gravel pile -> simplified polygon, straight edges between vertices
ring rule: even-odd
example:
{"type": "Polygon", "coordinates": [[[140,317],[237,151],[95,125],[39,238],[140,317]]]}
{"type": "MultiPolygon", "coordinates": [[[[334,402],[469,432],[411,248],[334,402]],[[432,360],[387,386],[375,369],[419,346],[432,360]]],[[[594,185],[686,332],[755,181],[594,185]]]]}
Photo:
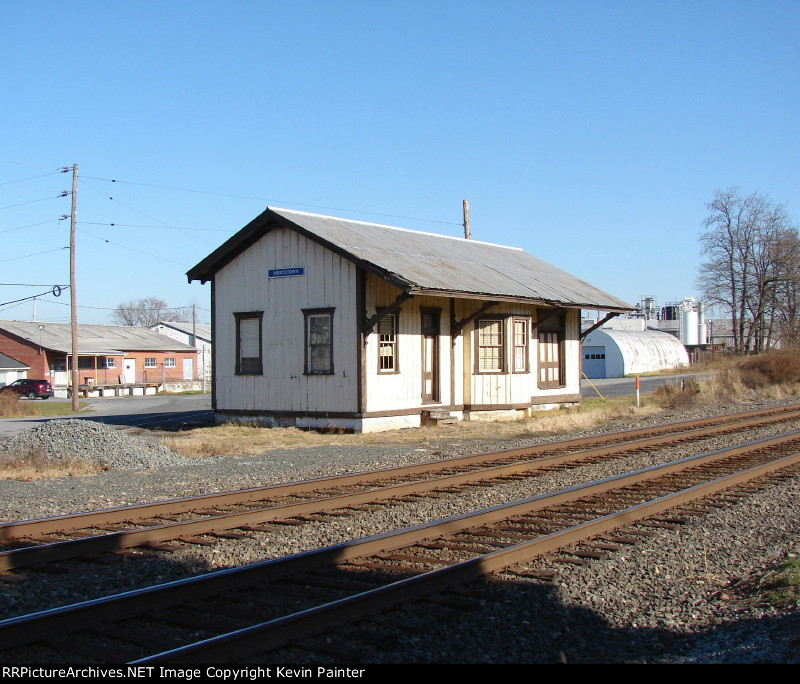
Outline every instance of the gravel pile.
{"type": "Polygon", "coordinates": [[[131,470],[182,465],[193,461],[177,455],[164,446],[149,438],[129,434],[100,423],[84,420],[63,419],[49,421],[13,436],[0,445],[0,456],[26,458],[34,456],[49,462],[82,461],[106,470],[131,470]]]}
{"type": "MultiPolygon", "coordinates": [[[[552,585],[538,582],[491,583],[482,588],[491,597],[479,609],[446,617],[437,606],[421,628],[411,633],[398,630],[397,646],[368,653],[363,662],[797,662],[798,608],[783,610],[738,600],[735,590],[738,581],[766,569],[800,542],[800,478],[795,478],[761,492],[732,507],[693,521],[677,530],[664,530],[585,568],[560,565],[561,579],[552,585]]],[[[112,558],[102,564],[69,562],[56,577],[30,570],[28,582],[0,584],[0,619],[156,583],[344,541],[593,480],[749,440],[800,429],[797,423],[762,429],[746,436],[727,436],[616,459],[502,485],[356,515],[329,523],[311,522],[303,526],[204,547],[191,546],[169,554],[143,550],[140,558],[112,558]]],[[[28,482],[0,481],[0,514],[5,521],[295,480],[522,445],[521,439],[492,443],[453,439],[421,446],[341,447],[273,450],[257,456],[230,456],[199,460],[165,455],[157,472],[109,471],[90,477],[28,482]]],[[[776,401],[693,411],[649,421],[613,422],[596,431],[604,432],[785,403],[776,401]]],[[[301,662],[310,658],[308,652],[287,652],[277,657],[284,662],[301,662]]],[[[132,437],[110,431],[125,445],[132,437]]],[[[107,434],[104,449],[117,438],[107,434]]],[[[524,440],[529,444],[555,438],[524,440]]]]}

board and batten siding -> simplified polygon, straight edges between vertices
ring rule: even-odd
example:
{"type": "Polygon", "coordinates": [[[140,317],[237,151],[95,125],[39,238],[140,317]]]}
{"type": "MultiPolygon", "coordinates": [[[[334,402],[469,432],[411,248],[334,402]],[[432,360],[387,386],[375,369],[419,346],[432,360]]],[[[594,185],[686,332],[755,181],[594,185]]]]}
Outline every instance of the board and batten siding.
{"type": "Polygon", "coordinates": [[[289,229],[277,229],[270,232],[215,273],[215,360],[218,366],[215,376],[216,409],[226,411],[313,413],[338,412],[354,412],[358,410],[357,282],[355,265],[322,246],[289,229]],[[333,375],[305,375],[305,320],[303,310],[333,308],[333,375]],[[236,312],[263,312],[262,345],[263,375],[236,375],[236,312]],[[303,267],[304,275],[268,278],[268,270],[303,267]]]}
{"type": "MultiPolygon", "coordinates": [[[[450,298],[415,295],[403,302],[397,316],[397,373],[379,372],[379,336],[377,324],[367,337],[365,354],[366,412],[377,412],[451,405],[460,402],[462,365],[461,339],[457,337],[455,354],[456,362],[455,376],[457,380],[455,398],[451,397],[451,348],[450,325],[450,298]],[[422,405],[422,338],[421,331],[422,309],[438,310],[440,314],[440,330],[438,356],[440,402],[422,405]]],[[[367,277],[366,300],[366,312],[367,318],[392,304],[401,293],[399,289],[371,274],[367,277]]]]}
{"type": "MultiPolygon", "coordinates": [[[[535,385],[535,376],[536,366],[535,347],[531,342],[532,321],[535,326],[535,309],[530,305],[507,303],[502,303],[491,308],[468,325],[464,332],[465,341],[463,362],[468,374],[465,384],[464,403],[468,405],[481,406],[490,405],[516,405],[529,404],[535,385]],[[481,319],[503,318],[503,352],[506,369],[504,373],[481,373],[476,370],[477,325],[481,319]],[[508,320],[514,316],[525,318],[528,322],[528,357],[527,361],[528,373],[512,373],[511,366],[513,359],[513,332],[508,320]]],[[[458,319],[467,318],[483,302],[459,301],[457,305],[457,315],[458,319]]]]}
{"type": "MultiPolygon", "coordinates": [[[[564,328],[564,384],[561,388],[543,389],[538,388],[536,377],[534,377],[534,396],[545,398],[549,396],[580,395],[581,389],[580,385],[581,375],[580,342],[580,309],[568,309],[566,312],[564,328]]],[[[533,358],[538,360],[538,337],[534,334],[533,343],[533,358]]]]}

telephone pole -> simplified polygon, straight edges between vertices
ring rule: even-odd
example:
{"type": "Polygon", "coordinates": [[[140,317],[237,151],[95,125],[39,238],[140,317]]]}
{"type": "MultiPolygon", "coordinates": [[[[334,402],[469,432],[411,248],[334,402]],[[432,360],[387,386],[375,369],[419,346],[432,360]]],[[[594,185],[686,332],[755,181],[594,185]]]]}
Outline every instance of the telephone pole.
{"type": "Polygon", "coordinates": [[[71,306],[72,366],[71,370],[72,400],[72,410],[78,412],[78,336],[75,262],[76,207],[77,182],[78,178],[78,163],[72,166],[73,173],[72,182],[70,234],[70,286],[71,306]]]}

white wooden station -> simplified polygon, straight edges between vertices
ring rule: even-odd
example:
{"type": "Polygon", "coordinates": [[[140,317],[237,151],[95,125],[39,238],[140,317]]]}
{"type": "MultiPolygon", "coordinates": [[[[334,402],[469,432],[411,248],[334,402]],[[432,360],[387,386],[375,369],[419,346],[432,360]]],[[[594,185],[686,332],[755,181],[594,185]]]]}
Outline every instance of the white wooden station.
{"type": "Polygon", "coordinates": [[[266,425],[349,429],[373,431],[415,426],[447,418],[465,420],[515,419],[537,409],[576,403],[580,400],[580,309],[595,309],[615,313],[632,310],[628,304],[521,250],[483,242],[270,207],[186,274],[190,280],[212,281],[213,405],[219,420],[250,418],[266,425]]]}

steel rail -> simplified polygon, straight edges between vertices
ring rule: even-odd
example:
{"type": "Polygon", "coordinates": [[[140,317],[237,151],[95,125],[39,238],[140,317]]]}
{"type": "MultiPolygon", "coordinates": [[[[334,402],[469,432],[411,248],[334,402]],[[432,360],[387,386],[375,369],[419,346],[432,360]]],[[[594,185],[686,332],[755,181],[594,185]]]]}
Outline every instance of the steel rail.
{"type": "Polygon", "coordinates": [[[231,632],[135,661],[131,664],[221,662],[257,652],[265,652],[285,646],[298,639],[424,597],[511,567],[636,522],[784,468],[800,464],[800,453],[794,453],[763,464],[692,487],[527,541],[446,567],[433,570],[313,608],[231,632]]]}
{"type": "MultiPolygon", "coordinates": [[[[512,475],[535,474],[538,470],[619,452],[632,448],[639,449],[654,445],[684,440],[695,431],[674,433],[666,437],[654,437],[618,445],[556,455],[539,459],[477,469],[464,472],[337,495],[315,498],[299,502],[267,506],[251,511],[236,512],[90,536],[0,552],[0,571],[6,572],[32,566],[92,554],[119,551],[148,544],[159,543],[227,530],[239,529],[303,515],[316,514],[357,505],[381,502],[415,494],[494,480],[512,475]]],[[[800,430],[774,439],[776,444],[800,440],[800,430]]],[[[713,434],[725,426],[710,428],[713,434]]],[[[700,428],[704,434],[709,428],[700,428]]]]}
{"type": "MultiPolygon", "coordinates": [[[[666,436],[667,442],[690,438],[708,429],[708,435],[787,421],[800,414],[800,405],[779,410],[777,416],[775,409],[762,410],[705,419],[672,423],[597,436],[579,438],[468,456],[434,460],[408,466],[399,466],[363,472],[212,494],[28,520],[0,523],[0,542],[7,543],[48,534],[72,532],[93,527],[135,522],[165,515],[195,512],[212,509],[216,506],[229,506],[252,503],[260,499],[304,495],[328,489],[371,484],[382,479],[408,477],[438,470],[450,470],[462,467],[470,467],[483,462],[530,457],[556,449],[562,450],[573,449],[600,441],[601,445],[579,452],[581,459],[619,448],[634,449],[659,444],[666,436]],[[630,436],[654,433],[652,437],[621,441],[630,436]],[[734,418],[733,424],[725,421],[734,418]]],[[[544,459],[531,459],[538,463],[544,459]]]]}
{"type": "Polygon", "coordinates": [[[106,621],[113,622],[232,591],[253,585],[277,580],[324,567],[395,550],[427,540],[457,533],[473,528],[529,514],[648,481],[697,467],[786,444],[786,439],[760,441],[685,458],[675,461],[481,510],[332,546],[176,581],[0,621],[0,643],[4,649],[36,641],[50,635],[84,629],[106,621]]]}

